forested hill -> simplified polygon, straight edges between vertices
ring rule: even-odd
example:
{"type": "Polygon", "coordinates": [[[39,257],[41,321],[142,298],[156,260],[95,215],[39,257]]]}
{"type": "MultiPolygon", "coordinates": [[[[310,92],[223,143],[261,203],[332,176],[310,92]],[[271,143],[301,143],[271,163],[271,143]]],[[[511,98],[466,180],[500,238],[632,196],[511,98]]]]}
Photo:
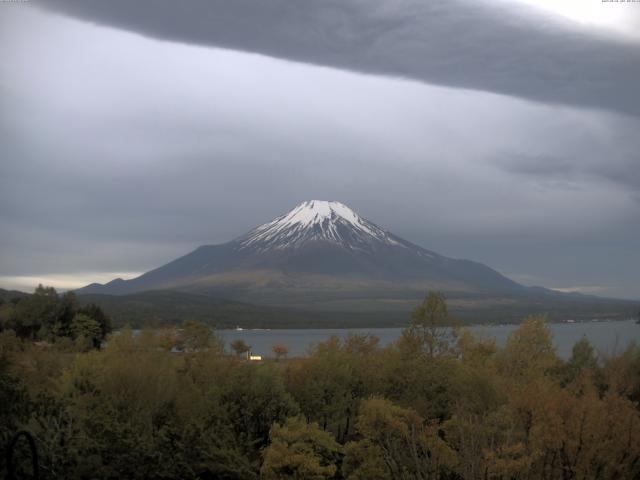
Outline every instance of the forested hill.
{"type": "Polygon", "coordinates": [[[7,303],[15,299],[22,298],[30,294],[20,291],[14,290],[8,290],[0,288],[0,303],[7,303]]]}
{"type": "MultiPolygon", "coordinates": [[[[229,300],[218,296],[161,290],[122,295],[87,294],[75,296],[81,306],[96,304],[110,317],[114,329],[128,325],[134,328],[156,327],[180,324],[187,320],[195,320],[217,328],[290,328],[405,327],[417,302],[407,297],[401,305],[395,301],[391,308],[379,308],[373,298],[362,298],[358,302],[342,303],[339,308],[332,305],[314,305],[315,309],[269,306],[229,300]]],[[[520,298],[503,297],[498,299],[481,295],[467,295],[448,299],[451,313],[462,323],[519,323],[529,314],[546,314],[551,321],[560,321],[568,319],[585,320],[596,318],[631,318],[638,310],[637,303],[612,301],[603,303],[602,299],[586,297],[557,296],[552,304],[547,294],[538,299],[533,295],[526,303],[520,298]]],[[[0,290],[0,321],[14,309],[13,302],[31,295],[23,292],[0,290]]]]}
{"type": "Polygon", "coordinates": [[[250,328],[281,328],[293,326],[322,326],[322,316],[273,307],[261,306],[218,298],[213,296],[171,291],[149,291],[126,295],[111,295],[91,294],[78,296],[80,303],[94,303],[101,306],[112,318],[114,326],[118,327],[126,325],[137,328],[177,325],[186,320],[196,320],[218,328],[232,328],[239,325],[250,328]]]}

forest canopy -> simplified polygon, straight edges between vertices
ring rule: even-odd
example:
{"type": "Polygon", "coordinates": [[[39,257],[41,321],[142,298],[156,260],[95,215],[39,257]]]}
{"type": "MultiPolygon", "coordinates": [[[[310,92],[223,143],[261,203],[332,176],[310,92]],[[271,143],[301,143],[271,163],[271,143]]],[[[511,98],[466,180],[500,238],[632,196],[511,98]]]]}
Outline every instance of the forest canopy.
{"type": "MultiPolygon", "coordinates": [[[[635,344],[613,356],[599,356],[585,338],[577,343],[567,361],[557,356],[548,326],[543,317],[529,317],[500,348],[492,339],[482,338],[465,329],[444,337],[441,328],[450,321],[443,296],[430,296],[418,307],[402,338],[384,347],[371,335],[352,335],[344,340],[334,337],[318,344],[306,357],[249,362],[243,354],[226,353],[216,333],[192,321],[179,329],[144,331],[121,330],[93,348],[53,340],[45,346],[41,342],[58,332],[68,339],[100,334],[90,320],[101,325],[97,312],[75,307],[71,296],[53,297],[51,290],[43,289],[31,304],[16,303],[11,311],[40,312],[32,324],[4,323],[0,338],[0,405],[0,440],[5,446],[18,430],[28,430],[35,439],[40,460],[40,478],[57,479],[429,479],[639,478],[640,467],[640,348],[635,344]]],[[[29,472],[28,455],[18,448],[19,469],[29,472]]],[[[7,475],[5,457],[0,462],[0,478],[7,475]]]]}

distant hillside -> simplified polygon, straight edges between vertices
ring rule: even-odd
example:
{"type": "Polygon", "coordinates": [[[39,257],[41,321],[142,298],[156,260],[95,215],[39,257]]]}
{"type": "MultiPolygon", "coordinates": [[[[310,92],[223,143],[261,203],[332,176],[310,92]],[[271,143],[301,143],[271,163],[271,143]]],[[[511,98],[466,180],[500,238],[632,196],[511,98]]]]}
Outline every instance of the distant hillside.
{"type": "MultiPolygon", "coordinates": [[[[125,295],[112,295],[94,294],[78,295],[78,300],[81,304],[96,303],[112,317],[114,328],[128,325],[133,328],[156,327],[182,324],[185,320],[197,320],[217,328],[288,328],[401,327],[408,324],[411,312],[418,302],[413,298],[415,294],[408,294],[403,298],[388,302],[366,297],[319,304],[310,303],[307,309],[291,307],[274,307],[230,300],[214,296],[173,291],[149,291],[125,295]]],[[[449,296],[448,301],[450,311],[462,324],[475,323],[519,323],[527,315],[540,313],[547,314],[550,321],[577,320],[590,320],[594,318],[609,318],[614,319],[635,318],[639,309],[638,303],[603,299],[578,295],[559,295],[553,298],[544,292],[536,296],[532,294],[526,300],[517,295],[499,297],[481,294],[449,296]]],[[[8,312],[10,299],[31,295],[24,292],[0,289],[0,321],[8,312]]]]}
{"type": "Polygon", "coordinates": [[[8,290],[0,288],[0,303],[3,302],[7,302],[13,300],[11,299],[20,298],[30,295],[29,294],[21,291],[13,290],[8,290]]]}
{"type": "Polygon", "coordinates": [[[263,308],[239,302],[235,302],[204,295],[170,291],[149,291],[120,296],[96,294],[77,295],[81,304],[95,303],[102,307],[112,318],[115,328],[128,325],[134,328],[175,325],[189,319],[201,321],[218,328],[234,327],[241,324],[249,323],[253,326],[258,326],[265,322],[277,324],[282,316],[278,309],[263,308]]]}
{"type": "MultiPolygon", "coordinates": [[[[169,291],[150,291],[126,295],[104,295],[98,294],[82,295],[78,297],[81,303],[97,303],[111,316],[115,327],[127,325],[136,328],[179,324],[188,319],[197,320],[218,328],[298,328],[397,327],[407,325],[412,310],[418,303],[408,299],[400,305],[395,304],[385,309],[375,309],[366,299],[359,302],[350,301],[328,307],[323,310],[308,310],[257,305],[226,300],[206,295],[169,291]]],[[[531,297],[526,303],[519,297],[503,297],[499,298],[477,295],[449,298],[450,312],[463,323],[518,323],[527,315],[539,313],[548,315],[551,322],[572,319],[579,321],[600,318],[622,319],[632,317],[638,306],[628,302],[603,302],[599,299],[559,297],[552,304],[545,295],[541,298],[531,297]]]]}

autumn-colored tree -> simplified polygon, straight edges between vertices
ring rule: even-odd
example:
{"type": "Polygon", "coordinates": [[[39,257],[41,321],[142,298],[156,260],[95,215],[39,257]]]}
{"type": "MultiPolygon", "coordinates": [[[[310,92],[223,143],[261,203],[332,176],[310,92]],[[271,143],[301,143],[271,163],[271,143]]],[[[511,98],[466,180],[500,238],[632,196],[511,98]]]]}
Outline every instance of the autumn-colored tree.
{"type": "Polygon", "coordinates": [[[529,470],[531,463],[531,456],[524,445],[524,434],[518,418],[506,404],[496,409],[482,414],[478,414],[462,410],[444,424],[444,428],[448,443],[457,451],[460,461],[455,471],[464,479],[499,479],[522,478],[529,470]]]}
{"type": "Polygon", "coordinates": [[[240,339],[239,339],[232,341],[230,344],[231,349],[235,352],[237,356],[241,356],[245,354],[251,350],[251,346],[247,344],[244,340],[240,339]]]}
{"type": "Polygon", "coordinates": [[[431,422],[425,423],[419,415],[411,409],[402,408],[383,398],[372,398],[363,402],[357,424],[357,430],[366,444],[361,444],[359,448],[352,446],[349,451],[351,455],[347,461],[352,465],[351,476],[356,478],[363,476],[359,468],[368,469],[375,468],[368,455],[359,466],[354,454],[362,457],[362,449],[375,446],[386,466],[388,477],[420,480],[445,478],[457,465],[457,455],[438,435],[438,425],[431,422]]]}
{"type": "Polygon", "coordinates": [[[499,367],[502,373],[513,380],[526,381],[551,373],[553,368],[558,366],[559,362],[551,336],[551,332],[546,322],[546,316],[529,316],[516,330],[510,334],[504,347],[498,357],[499,367]]]}
{"type": "Polygon", "coordinates": [[[321,480],[334,478],[341,455],[341,448],[331,434],[322,430],[314,423],[308,423],[300,417],[288,418],[284,425],[274,424],[270,433],[270,444],[263,454],[263,463],[260,471],[262,480],[321,480]]]}
{"type": "Polygon", "coordinates": [[[606,358],[604,369],[605,381],[611,391],[616,392],[627,397],[632,401],[640,403],[640,345],[634,341],[619,355],[606,358]]]}
{"type": "Polygon", "coordinates": [[[355,334],[350,332],[344,343],[344,351],[349,354],[360,355],[367,355],[376,352],[379,348],[380,339],[376,336],[368,334],[364,335],[355,334]]]}
{"type": "Polygon", "coordinates": [[[345,455],[342,466],[342,472],[347,480],[393,480],[392,474],[384,460],[384,452],[382,448],[367,439],[356,441],[352,441],[346,444],[344,448],[345,455]]]}
{"type": "Polygon", "coordinates": [[[524,444],[532,460],[530,469],[539,478],[602,478],[606,479],[637,478],[640,474],[640,416],[630,401],[616,394],[610,394],[601,399],[597,391],[588,378],[583,378],[584,383],[578,394],[550,382],[531,384],[512,398],[511,407],[519,418],[524,432],[524,444]]]}
{"type": "Polygon", "coordinates": [[[494,363],[495,355],[498,349],[494,338],[484,338],[476,336],[469,328],[464,328],[461,332],[458,338],[457,345],[458,350],[461,360],[468,365],[488,367],[494,363]]]}
{"type": "Polygon", "coordinates": [[[275,355],[276,355],[276,359],[280,360],[282,358],[286,358],[289,352],[289,348],[284,344],[279,343],[272,346],[272,350],[275,355]]]}

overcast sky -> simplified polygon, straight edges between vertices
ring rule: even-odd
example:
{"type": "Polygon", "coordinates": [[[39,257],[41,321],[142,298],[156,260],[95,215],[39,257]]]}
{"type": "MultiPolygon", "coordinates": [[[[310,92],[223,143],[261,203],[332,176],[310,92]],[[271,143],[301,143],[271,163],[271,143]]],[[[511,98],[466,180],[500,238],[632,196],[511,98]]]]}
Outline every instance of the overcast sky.
{"type": "Polygon", "coordinates": [[[640,299],[640,2],[612,3],[595,0],[454,0],[426,2],[422,0],[233,0],[167,1],[34,0],[22,2],[0,2],[0,287],[31,290],[39,281],[68,289],[119,276],[131,277],[187,253],[199,245],[225,242],[309,199],[339,200],[393,233],[445,255],[481,261],[524,284],[640,299]]]}

